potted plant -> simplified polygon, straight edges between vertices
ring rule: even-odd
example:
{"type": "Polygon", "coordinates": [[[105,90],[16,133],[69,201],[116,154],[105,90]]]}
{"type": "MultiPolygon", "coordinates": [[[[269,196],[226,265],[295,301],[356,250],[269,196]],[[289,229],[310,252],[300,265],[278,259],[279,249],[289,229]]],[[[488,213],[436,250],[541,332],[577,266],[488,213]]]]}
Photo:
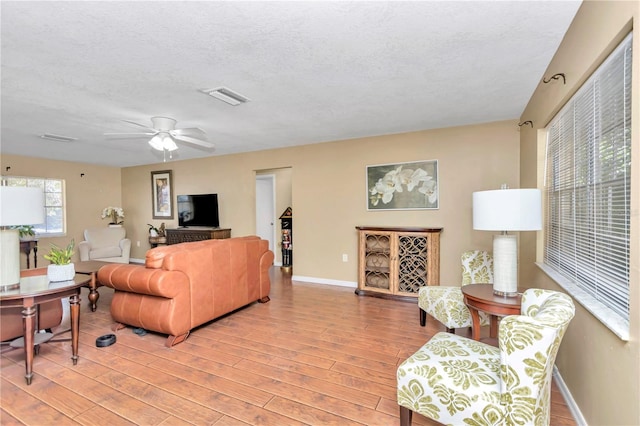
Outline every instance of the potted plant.
{"type": "Polygon", "coordinates": [[[151,224],[147,224],[149,227],[149,233],[150,237],[156,237],[159,235],[159,231],[158,228],[157,228],[151,224]]]}
{"type": "Polygon", "coordinates": [[[19,239],[22,241],[26,241],[33,240],[35,236],[35,231],[33,226],[31,225],[20,225],[18,226],[12,227],[13,229],[17,229],[19,233],[19,239]]]}
{"type": "Polygon", "coordinates": [[[73,238],[70,243],[65,248],[61,248],[54,244],[51,244],[51,248],[48,254],[43,257],[51,262],[47,269],[47,273],[48,277],[51,282],[64,281],[72,280],[75,274],[75,270],[74,265],[71,260],[75,250],[75,244],[73,238]]]}
{"type": "Polygon", "coordinates": [[[151,244],[152,248],[157,247],[158,244],[166,244],[165,227],[164,221],[159,228],[158,228],[151,224],[147,224],[149,227],[149,243],[151,244]]]}

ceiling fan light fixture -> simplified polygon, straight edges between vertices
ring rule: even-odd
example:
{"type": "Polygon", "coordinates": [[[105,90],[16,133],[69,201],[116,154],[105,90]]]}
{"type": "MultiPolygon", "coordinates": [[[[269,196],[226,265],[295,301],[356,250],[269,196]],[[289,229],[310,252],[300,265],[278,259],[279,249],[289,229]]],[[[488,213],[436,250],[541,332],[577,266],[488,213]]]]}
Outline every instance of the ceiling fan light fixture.
{"type": "Polygon", "coordinates": [[[162,137],[162,148],[168,151],[173,151],[178,149],[178,147],[175,142],[168,134],[164,134],[162,137]]]}
{"type": "Polygon", "coordinates": [[[233,106],[237,106],[248,102],[250,99],[226,87],[220,87],[212,89],[201,89],[200,92],[201,92],[215,98],[233,106]]]}
{"type": "Polygon", "coordinates": [[[161,151],[163,150],[163,143],[162,139],[160,135],[156,135],[148,142],[151,147],[156,150],[161,151]]]}

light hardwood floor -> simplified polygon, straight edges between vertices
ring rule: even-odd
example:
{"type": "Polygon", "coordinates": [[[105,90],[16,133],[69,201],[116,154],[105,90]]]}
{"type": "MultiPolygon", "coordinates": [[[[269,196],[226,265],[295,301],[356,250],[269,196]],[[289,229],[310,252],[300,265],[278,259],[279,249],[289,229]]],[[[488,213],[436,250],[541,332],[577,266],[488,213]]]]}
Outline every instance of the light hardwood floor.
{"type": "MultiPolygon", "coordinates": [[[[185,342],[170,349],[164,347],[165,336],[152,333],[140,337],[127,328],[117,332],[117,344],[104,348],[95,347],[95,338],[112,332],[109,308],[112,290],[101,286],[97,312],[88,310],[86,288],[82,294],[79,364],[72,366],[70,342],[44,344],[34,362],[34,377],[31,387],[25,384],[23,354],[20,350],[2,353],[0,368],[0,425],[54,425],[75,424],[98,425],[179,425],[186,424],[219,425],[399,425],[399,416],[396,401],[396,367],[443,327],[429,317],[425,328],[420,327],[417,304],[355,295],[353,289],[297,282],[293,282],[277,268],[272,269],[271,303],[253,305],[196,329],[185,342]]],[[[552,425],[576,425],[555,385],[552,394],[552,425]]],[[[414,415],[415,425],[436,425],[418,415],[414,415]]]]}

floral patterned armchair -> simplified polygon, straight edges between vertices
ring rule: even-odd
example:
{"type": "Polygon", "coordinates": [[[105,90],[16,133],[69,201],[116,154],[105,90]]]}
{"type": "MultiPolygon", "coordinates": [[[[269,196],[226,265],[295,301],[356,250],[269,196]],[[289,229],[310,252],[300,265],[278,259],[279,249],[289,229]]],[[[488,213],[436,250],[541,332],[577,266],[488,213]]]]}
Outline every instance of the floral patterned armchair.
{"type": "Polygon", "coordinates": [[[508,316],[502,319],[499,328],[499,348],[453,334],[440,332],[415,353],[400,365],[397,371],[397,400],[400,407],[401,425],[410,425],[413,411],[444,424],[503,425],[548,425],[550,420],[550,399],[552,371],[556,355],[565,331],[575,311],[572,299],[565,294],[548,290],[530,289],[525,291],[522,298],[521,315],[508,316]]]}
{"type": "MultiPolygon", "coordinates": [[[[470,313],[464,302],[460,286],[427,286],[419,289],[418,305],[420,309],[420,323],[423,327],[426,322],[427,313],[446,326],[447,331],[453,333],[455,328],[472,327],[472,322],[470,313]]],[[[461,257],[462,269],[462,285],[481,283],[493,283],[493,258],[489,252],[476,250],[464,252],[461,257]]],[[[489,319],[484,313],[480,313],[481,325],[489,325],[489,319]]]]}

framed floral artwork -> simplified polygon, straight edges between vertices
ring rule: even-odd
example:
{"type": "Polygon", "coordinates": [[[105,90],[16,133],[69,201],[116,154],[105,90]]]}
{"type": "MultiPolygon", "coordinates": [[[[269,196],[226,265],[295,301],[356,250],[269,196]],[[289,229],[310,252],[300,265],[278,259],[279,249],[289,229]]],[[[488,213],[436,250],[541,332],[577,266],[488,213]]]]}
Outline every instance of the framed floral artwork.
{"type": "Polygon", "coordinates": [[[153,219],[173,219],[173,201],[172,174],[171,170],[166,170],[162,171],[151,171],[152,191],[152,205],[153,219]]]}
{"type": "Polygon", "coordinates": [[[373,211],[378,210],[405,210],[428,209],[439,209],[438,178],[438,160],[432,160],[423,161],[366,166],[367,196],[367,210],[373,211]]]}

